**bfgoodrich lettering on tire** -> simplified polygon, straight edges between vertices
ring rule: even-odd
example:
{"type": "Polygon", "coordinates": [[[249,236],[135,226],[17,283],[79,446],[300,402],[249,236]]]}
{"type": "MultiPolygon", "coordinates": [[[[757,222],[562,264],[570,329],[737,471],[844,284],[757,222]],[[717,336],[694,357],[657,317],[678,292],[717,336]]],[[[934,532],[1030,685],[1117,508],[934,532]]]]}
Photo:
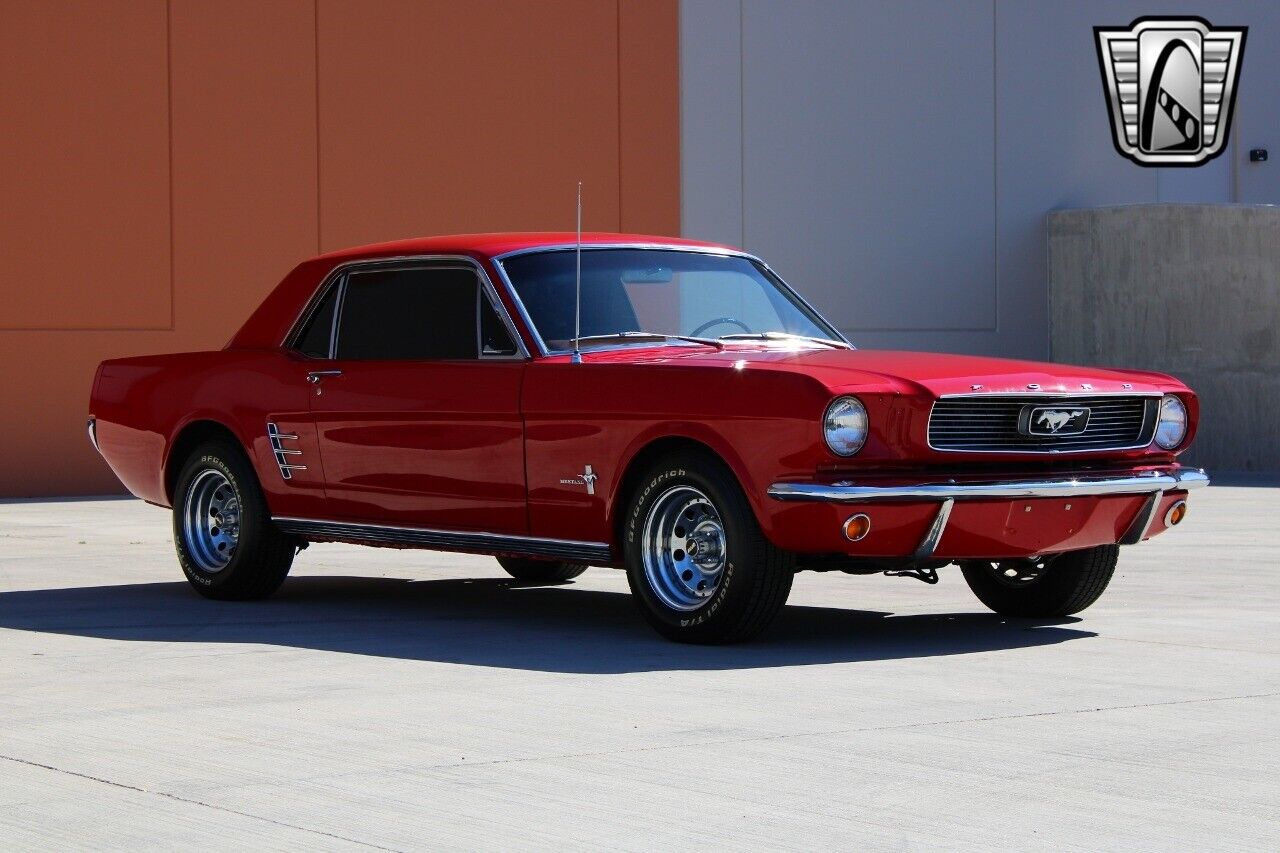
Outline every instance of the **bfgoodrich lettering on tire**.
{"type": "Polygon", "coordinates": [[[761,532],[747,500],[731,471],[715,457],[690,453],[671,457],[651,467],[641,478],[626,510],[622,543],[629,585],[645,619],[665,637],[683,642],[724,643],[749,639],[766,628],[786,602],[794,574],[794,556],[774,547],[761,532]]]}
{"type": "Polygon", "coordinates": [[[271,522],[266,503],[253,470],[241,449],[224,441],[212,441],[196,449],[183,466],[174,491],[173,528],[178,560],[189,582],[203,596],[216,599],[253,599],[268,596],[282,584],[290,569],[296,549],[296,540],[279,531],[271,522]]]}

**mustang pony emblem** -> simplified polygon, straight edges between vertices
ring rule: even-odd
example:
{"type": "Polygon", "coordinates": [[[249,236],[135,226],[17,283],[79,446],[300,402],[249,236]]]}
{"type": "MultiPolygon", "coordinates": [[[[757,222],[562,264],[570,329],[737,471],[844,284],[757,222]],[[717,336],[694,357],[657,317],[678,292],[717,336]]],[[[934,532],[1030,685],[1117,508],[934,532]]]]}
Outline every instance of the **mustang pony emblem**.
{"type": "Polygon", "coordinates": [[[1064,426],[1075,418],[1085,413],[1079,410],[1070,412],[1047,410],[1040,413],[1036,423],[1046,425],[1050,432],[1056,433],[1064,426]]]}
{"type": "Polygon", "coordinates": [[[1085,430],[1090,412],[1088,408],[1059,409],[1049,407],[1034,408],[1027,420],[1027,431],[1032,434],[1079,434],[1085,430]]]}

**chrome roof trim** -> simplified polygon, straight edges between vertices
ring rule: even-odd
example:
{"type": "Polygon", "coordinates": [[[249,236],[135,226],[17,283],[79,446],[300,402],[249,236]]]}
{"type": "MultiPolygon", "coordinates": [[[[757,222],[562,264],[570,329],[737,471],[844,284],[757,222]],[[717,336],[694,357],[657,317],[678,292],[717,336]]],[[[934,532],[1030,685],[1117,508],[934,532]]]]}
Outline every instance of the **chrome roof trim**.
{"type": "MultiPolygon", "coordinates": [[[[737,256],[764,263],[760,258],[744,251],[727,247],[689,245],[674,243],[650,242],[602,242],[598,243],[585,243],[581,246],[583,251],[606,249],[637,249],[681,251],[697,254],[708,254],[722,256],[737,256]]],[[[512,250],[491,256],[492,261],[498,262],[513,257],[526,254],[556,251],[576,250],[576,243],[549,243],[544,245],[533,246],[512,250]]]]}

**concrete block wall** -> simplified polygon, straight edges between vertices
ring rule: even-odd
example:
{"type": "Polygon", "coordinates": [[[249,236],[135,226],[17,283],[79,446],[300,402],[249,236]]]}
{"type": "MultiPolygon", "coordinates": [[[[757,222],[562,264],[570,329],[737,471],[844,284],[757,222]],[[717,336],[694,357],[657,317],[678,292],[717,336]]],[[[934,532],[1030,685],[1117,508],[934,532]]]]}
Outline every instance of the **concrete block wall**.
{"type": "Polygon", "coordinates": [[[1201,432],[1185,460],[1223,471],[1280,471],[1280,207],[1240,205],[1145,204],[1129,206],[1055,211],[1047,215],[1051,353],[1053,361],[1157,370],[1177,375],[1198,393],[1202,406],[1201,432]]]}

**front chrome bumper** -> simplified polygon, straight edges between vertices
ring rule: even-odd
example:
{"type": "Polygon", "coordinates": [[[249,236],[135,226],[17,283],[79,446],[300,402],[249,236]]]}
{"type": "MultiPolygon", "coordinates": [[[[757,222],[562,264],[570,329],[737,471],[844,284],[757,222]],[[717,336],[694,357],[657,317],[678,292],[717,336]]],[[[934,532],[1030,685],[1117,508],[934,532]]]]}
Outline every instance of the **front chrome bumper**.
{"type": "Polygon", "coordinates": [[[1069,478],[1056,478],[924,483],[912,485],[875,485],[841,481],[833,483],[775,483],[768,490],[768,496],[781,501],[811,501],[845,503],[915,500],[939,500],[938,510],[913,555],[914,560],[928,560],[933,556],[944,533],[956,500],[1085,497],[1144,494],[1148,496],[1118,544],[1137,544],[1147,535],[1165,492],[1194,489],[1208,485],[1210,481],[1204,470],[1175,468],[1069,478]]]}
{"type": "Polygon", "coordinates": [[[862,503],[883,500],[1017,498],[1040,497],[1072,497],[1137,494],[1193,489],[1208,485],[1210,480],[1203,470],[1197,469],[1174,470],[1091,477],[932,483],[901,486],[869,485],[843,481],[830,484],[812,483],[775,483],[768,490],[768,496],[785,501],[819,501],[849,503],[862,503]]]}

